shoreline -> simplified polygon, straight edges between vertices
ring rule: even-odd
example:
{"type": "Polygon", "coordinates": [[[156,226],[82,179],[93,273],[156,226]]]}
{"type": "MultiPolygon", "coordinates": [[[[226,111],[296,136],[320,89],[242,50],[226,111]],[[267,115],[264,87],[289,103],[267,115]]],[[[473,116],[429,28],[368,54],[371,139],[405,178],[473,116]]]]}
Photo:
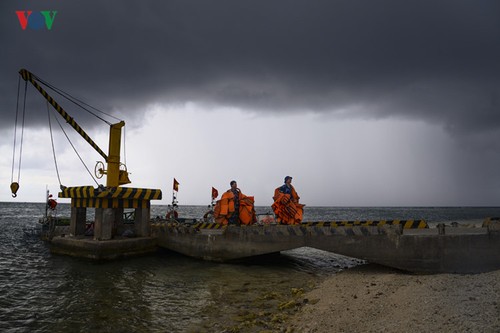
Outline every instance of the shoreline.
{"type": "Polygon", "coordinates": [[[304,295],[305,303],[284,325],[286,332],[440,332],[500,332],[500,270],[478,274],[451,274],[417,275],[373,264],[366,264],[343,271],[327,278],[314,289],[304,295]]]}

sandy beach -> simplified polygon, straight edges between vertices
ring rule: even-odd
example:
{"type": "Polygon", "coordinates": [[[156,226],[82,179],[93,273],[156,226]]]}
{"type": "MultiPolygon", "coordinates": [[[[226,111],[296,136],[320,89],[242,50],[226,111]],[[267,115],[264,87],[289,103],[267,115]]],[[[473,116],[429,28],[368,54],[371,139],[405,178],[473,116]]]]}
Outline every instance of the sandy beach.
{"type": "Polygon", "coordinates": [[[500,271],[469,275],[442,274],[432,275],[415,275],[375,265],[369,264],[344,271],[328,278],[312,291],[304,295],[305,304],[287,323],[286,332],[500,332],[500,271]]]}

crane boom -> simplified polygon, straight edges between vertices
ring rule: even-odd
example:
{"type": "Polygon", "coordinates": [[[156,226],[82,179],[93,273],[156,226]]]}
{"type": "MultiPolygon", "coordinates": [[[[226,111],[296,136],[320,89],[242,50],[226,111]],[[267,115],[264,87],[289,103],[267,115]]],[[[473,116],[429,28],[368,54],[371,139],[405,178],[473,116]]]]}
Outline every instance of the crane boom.
{"type": "Polygon", "coordinates": [[[108,156],[90,137],[66,111],[38,84],[36,76],[27,70],[22,68],[19,73],[24,80],[31,83],[65,120],[70,125],[103,157],[107,164],[107,176],[106,187],[117,187],[120,185],[130,183],[126,171],[120,170],[120,154],[121,132],[121,128],[125,125],[124,121],[110,125],[109,150],[108,156]]]}

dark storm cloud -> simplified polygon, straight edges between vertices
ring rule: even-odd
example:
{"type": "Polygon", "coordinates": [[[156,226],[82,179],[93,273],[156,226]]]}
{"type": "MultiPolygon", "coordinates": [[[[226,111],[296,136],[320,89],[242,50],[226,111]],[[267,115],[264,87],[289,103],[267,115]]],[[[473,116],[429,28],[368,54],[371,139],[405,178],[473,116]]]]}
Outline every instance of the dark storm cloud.
{"type": "Polygon", "coordinates": [[[199,1],[10,1],[1,3],[1,39],[2,47],[0,97],[2,120],[12,115],[15,105],[18,68],[25,67],[54,84],[108,110],[114,108],[132,111],[148,103],[197,101],[210,104],[241,107],[264,112],[298,112],[302,110],[336,113],[349,117],[396,117],[418,119],[439,124],[454,133],[481,130],[498,131],[500,123],[500,2],[496,1],[264,1],[257,0],[199,1]],[[14,10],[58,10],[52,31],[21,31],[14,10]]]}

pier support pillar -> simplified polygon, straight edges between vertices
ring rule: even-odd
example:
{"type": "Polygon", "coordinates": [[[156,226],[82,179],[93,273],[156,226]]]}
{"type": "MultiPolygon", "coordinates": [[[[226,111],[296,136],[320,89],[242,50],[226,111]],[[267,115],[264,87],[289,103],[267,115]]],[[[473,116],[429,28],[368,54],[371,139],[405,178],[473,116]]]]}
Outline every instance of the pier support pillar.
{"type": "Polygon", "coordinates": [[[115,219],[115,209],[111,208],[96,208],[95,213],[94,240],[108,240],[112,239],[113,234],[113,230],[115,219]]]}
{"type": "Polygon", "coordinates": [[[146,237],[150,236],[150,226],[149,222],[150,218],[150,208],[136,208],[135,211],[135,215],[134,226],[136,235],[140,237],[146,237]]]}
{"type": "Polygon", "coordinates": [[[113,235],[116,235],[121,236],[125,230],[124,219],[124,209],[122,208],[116,208],[115,211],[115,221],[113,231],[113,235]]]}
{"type": "Polygon", "coordinates": [[[76,236],[83,235],[84,235],[86,226],[86,208],[84,207],[71,207],[70,233],[70,235],[76,236]]]}

